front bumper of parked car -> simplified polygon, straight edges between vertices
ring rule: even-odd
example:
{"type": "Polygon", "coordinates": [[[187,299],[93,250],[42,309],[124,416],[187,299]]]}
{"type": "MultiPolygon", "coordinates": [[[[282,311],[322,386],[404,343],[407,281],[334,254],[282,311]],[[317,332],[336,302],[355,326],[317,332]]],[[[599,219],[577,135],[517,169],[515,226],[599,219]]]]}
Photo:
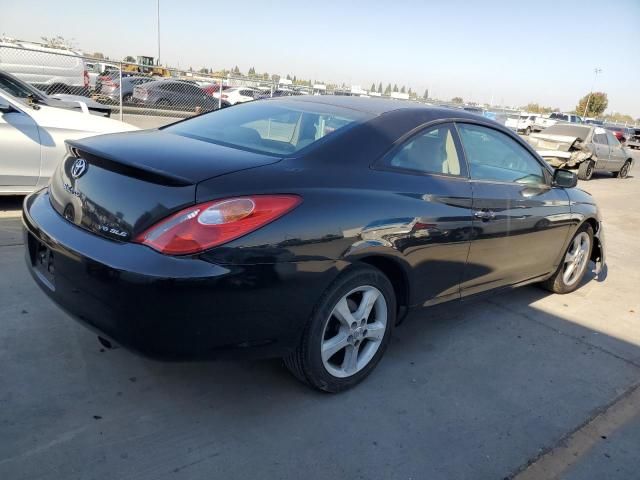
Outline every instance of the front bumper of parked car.
{"type": "Polygon", "coordinates": [[[100,336],[148,356],[170,359],[184,359],[244,355],[264,357],[285,355],[295,346],[318,298],[337,273],[335,262],[328,260],[247,265],[225,265],[208,262],[200,256],[179,257],[164,255],[143,245],[117,242],[93,234],[67,221],[52,208],[46,189],[28,196],[24,201],[23,218],[27,267],[40,288],[59,306],[76,319],[98,332],[100,336]]]}

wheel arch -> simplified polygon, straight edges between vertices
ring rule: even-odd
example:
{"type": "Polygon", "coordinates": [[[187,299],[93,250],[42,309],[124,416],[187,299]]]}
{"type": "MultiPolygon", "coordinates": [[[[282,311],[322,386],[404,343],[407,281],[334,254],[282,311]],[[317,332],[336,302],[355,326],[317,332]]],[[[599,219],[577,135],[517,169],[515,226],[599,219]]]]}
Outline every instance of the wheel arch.
{"type": "Polygon", "coordinates": [[[398,312],[398,322],[401,321],[410,304],[410,285],[408,275],[407,268],[402,262],[395,258],[387,255],[371,254],[357,258],[354,263],[362,263],[373,267],[379,270],[388,277],[393,287],[396,297],[396,301],[398,312]]]}

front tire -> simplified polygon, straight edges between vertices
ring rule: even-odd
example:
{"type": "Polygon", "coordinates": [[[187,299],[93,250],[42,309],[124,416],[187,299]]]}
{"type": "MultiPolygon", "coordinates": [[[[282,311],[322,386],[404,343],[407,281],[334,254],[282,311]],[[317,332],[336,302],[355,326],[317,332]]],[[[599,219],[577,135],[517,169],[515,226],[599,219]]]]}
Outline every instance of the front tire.
{"type": "Polygon", "coordinates": [[[552,292],[560,294],[564,294],[572,292],[578,288],[586,272],[592,252],[593,244],[593,229],[587,222],[578,229],[565,252],[563,259],[554,274],[540,285],[552,292]]]}
{"type": "Polygon", "coordinates": [[[588,160],[580,163],[578,171],[578,178],[582,180],[588,181],[592,178],[594,169],[594,163],[592,160],[588,160]]]}
{"type": "Polygon", "coordinates": [[[298,379],[319,390],[335,393],[352,387],[368,376],[380,360],[386,349],[396,322],[396,301],[393,287],[387,277],[377,269],[366,265],[352,267],[336,279],[322,295],[305,329],[299,344],[293,352],[284,359],[285,365],[298,379]]]}

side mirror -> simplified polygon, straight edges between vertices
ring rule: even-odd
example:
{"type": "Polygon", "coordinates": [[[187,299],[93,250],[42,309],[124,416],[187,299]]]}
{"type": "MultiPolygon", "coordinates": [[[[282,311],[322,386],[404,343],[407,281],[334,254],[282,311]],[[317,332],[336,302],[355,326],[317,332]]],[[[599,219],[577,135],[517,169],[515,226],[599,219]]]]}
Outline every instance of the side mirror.
{"type": "Polygon", "coordinates": [[[554,172],[552,185],[556,187],[565,188],[572,188],[577,186],[578,180],[577,175],[573,172],[569,170],[561,169],[556,169],[554,172]]]}
{"type": "Polygon", "coordinates": [[[17,110],[7,101],[4,98],[0,97],[0,113],[9,113],[17,110]]]}

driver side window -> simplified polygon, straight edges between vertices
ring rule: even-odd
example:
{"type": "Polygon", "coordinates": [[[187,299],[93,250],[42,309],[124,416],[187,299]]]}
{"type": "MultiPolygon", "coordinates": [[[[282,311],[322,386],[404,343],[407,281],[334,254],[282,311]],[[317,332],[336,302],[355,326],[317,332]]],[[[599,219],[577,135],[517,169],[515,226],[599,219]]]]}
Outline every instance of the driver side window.
{"type": "Polygon", "coordinates": [[[457,126],[469,165],[471,178],[477,180],[520,183],[527,184],[545,184],[546,180],[542,166],[526,149],[508,136],[496,130],[478,125],[459,123],[457,126]]]}

